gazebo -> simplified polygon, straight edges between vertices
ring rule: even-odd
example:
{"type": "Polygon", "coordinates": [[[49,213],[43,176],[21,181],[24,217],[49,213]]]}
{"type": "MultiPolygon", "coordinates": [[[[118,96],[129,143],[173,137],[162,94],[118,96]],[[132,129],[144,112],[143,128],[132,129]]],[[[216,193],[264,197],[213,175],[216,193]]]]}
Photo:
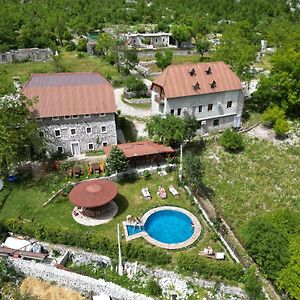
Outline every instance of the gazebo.
{"type": "Polygon", "coordinates": [[[98,218],[108,213],[108,212],[112,207],[112,203],[117,194],[117,184],[109,180],[96,179],[98,180],[94,180],[83,182],[78,184],[73,188],[69,194],[69,199],[76,207],[72,214],[80,213],[82,216],[90,218],[98,218]]]}

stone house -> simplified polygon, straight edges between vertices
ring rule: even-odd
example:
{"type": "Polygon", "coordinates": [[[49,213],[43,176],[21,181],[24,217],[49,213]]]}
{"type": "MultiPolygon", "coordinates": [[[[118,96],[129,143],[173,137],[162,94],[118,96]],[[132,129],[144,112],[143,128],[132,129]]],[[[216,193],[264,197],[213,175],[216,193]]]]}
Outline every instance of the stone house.
{"type": "Polygon", "coordinates": [[[128,33],[123,35],[126,39],[128,45],[139,48],[150,48],[167,47],[176,46],[176,43],[172,37],[171,33],[159,32],[155,33],[128,33]]]}
{"type": "Polygon", "coordinates": [[[40,125],[40,133],[45,139],[49,152],[61,152],[74,156],[92,150],[96,150],[100,149],[104,146],[117,144],[117,140],[115,118],[116,106],[113,88],[103,77],[96,73],[57,73],[53,74],[33,74],[27,83],[23,87],[23,94],[28,98],[38,100],[33,104],[37,119],[40,125]]]}
{"type": "Polygon", "coordinates": [[[20,62],[29,60],[32,61],[36,62],[47,61],[51,60],[53,53],[53,51],[49,48],[44,49],[34,48],[27,48],[25,49],[20,49],[8,51],[9,52],[0,53],[0,63],[11,63],[16,61],[20,62]]]}
{"type": "Polygon", "coordinates": [[[240,127],[241,117],[243,109],[244,99],[241,82],[238,76],[234,73],[230,67],[223,62],[211,62],[207,63],[203,63],[179,65],[173,65],[166,68],[153,82],[151,87],[152,93],[151,99],[152,109],[152,114],[172,114],[177,116],[194,115],[199,122],[199,127],[202,133],[206,133],[212,130],[220,130],[230,127],[240,127]]]}

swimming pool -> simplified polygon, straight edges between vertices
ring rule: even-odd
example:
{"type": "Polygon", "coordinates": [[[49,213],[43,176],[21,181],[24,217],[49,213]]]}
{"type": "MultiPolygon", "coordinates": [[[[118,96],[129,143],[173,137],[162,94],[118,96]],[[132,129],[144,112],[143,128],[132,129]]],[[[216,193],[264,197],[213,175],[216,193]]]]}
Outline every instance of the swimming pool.
{"type": "Polygon", "coordinates": [[[171,244],[175,244],[184,242],[191,238],[194,232],[193,224],[191,218],[184,212],[172,209],[166,209],[155,212],[148,217],[144,226],[145,230],[150,237],[162,243],[171,244]]]}
{"type": "Polygon", "coordinates": [[[125,237],[126,241],[130,241],[134,239],[142,237],[147,241],[153,245],[167,249],[180,249],[188,246],[195,242],[200,237],[201,231],[201,226],[197,218],[190,212],[180,207],[168,206],[161,206],[149,210],[140,218],[141,222],[144,226],[135,225],[127,222],[123,222],[125,237]]]}

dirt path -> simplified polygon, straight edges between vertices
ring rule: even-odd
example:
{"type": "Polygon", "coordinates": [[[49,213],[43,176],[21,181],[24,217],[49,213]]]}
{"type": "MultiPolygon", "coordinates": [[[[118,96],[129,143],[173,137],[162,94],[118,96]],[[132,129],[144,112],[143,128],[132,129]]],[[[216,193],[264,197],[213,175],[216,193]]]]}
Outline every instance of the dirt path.
{"type": "Polygon", "coordinates": [[[20,290],[20,291],[22,295],[27,294],[34,296],[41,300],[84,300],[85,298],[80,295],[80,294],[69,289],[59,287],[43,281],[41,280],[28,277],[28,278],[24,279],[21,285],[20,290]]]}

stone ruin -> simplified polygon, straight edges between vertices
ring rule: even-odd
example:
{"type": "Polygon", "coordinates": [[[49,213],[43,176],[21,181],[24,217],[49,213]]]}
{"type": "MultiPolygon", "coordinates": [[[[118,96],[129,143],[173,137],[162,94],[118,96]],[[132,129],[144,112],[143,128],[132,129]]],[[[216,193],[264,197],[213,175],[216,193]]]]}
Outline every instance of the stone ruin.
{"type": "Polygon", "coordinates": [[[0,63],[10,63],[15,62],[30,61],[39,62],[46,61],[50,61],[53,54],[53,51],[49,48],[42,49],[36,48],[29,48],[25,49],[10,50],[9,52],[0,53],[0,63]]]}

